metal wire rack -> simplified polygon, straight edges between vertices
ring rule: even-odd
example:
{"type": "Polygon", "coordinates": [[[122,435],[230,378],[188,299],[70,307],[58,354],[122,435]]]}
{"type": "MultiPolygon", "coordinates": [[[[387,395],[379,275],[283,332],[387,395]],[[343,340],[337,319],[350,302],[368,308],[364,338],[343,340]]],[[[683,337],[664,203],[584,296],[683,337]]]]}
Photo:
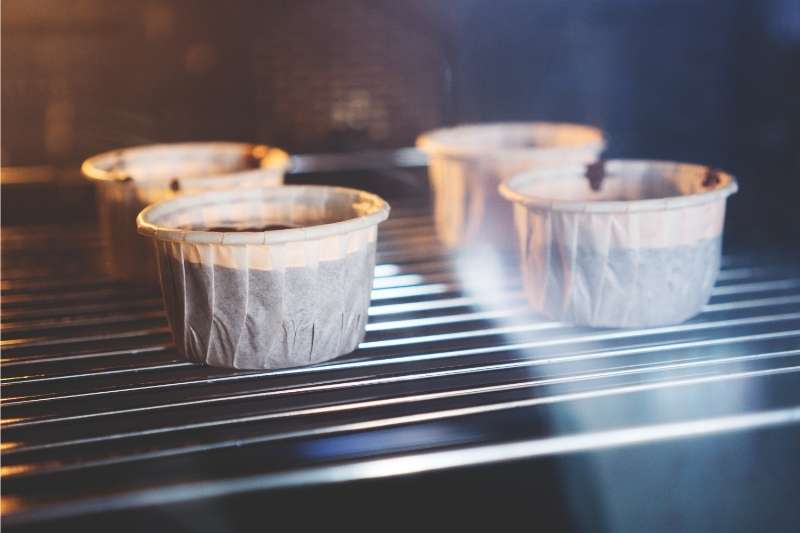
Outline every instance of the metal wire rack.
{"type": "Polygon", "coordinates": [[[367,337],[357,352],[319,366],[272,371],[232,371],[191,365],[176,357],[157,292],[123,285],[101,276],[101,244],[92,225],[27,226],[3,229],[2,330],[2,444],[4,519],[8,526],[258,491],[406,474],[708,434],[793,425],[800,421],[800,264],[759,254],[727,254],[713,297],[701,315],[682,325],[636,330],[590,330],[547,321],[528,312],[514,264],[506,258],[484,258],[481,276],[473,276],[457,256],[445,252],[435,240],[427,205],[396,202],[392,217],[380,229],[378,260],[367,337]]]}

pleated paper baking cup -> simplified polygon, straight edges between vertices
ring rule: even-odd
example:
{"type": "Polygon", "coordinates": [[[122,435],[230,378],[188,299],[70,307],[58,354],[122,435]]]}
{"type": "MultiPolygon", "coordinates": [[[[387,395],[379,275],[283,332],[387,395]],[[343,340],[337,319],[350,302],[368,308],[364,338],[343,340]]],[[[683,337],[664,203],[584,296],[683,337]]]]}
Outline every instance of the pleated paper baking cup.
{"type": "Polygon", "coordinates": [[[192,362],[240,369],[274,369],[322,362],[354,350],[364,337],[374,273],[377,225],[388,217],[390,206],[376,195],[352,189],[318,186],[287,186],[250,190],[236,190],[179,197],[153,205],[142,212],[137,219],[139,232],[155,240],[164,301],[172,333],[180,354],[192,362]]]}
{"type": "Polygon", "coordinates": [[[680,323],[697,314],[709,298],[719,270],[726,198],[737,191],[736,180],[728,174],[697,165],[653,161],[611,160],[605,164],[605,176],[596,191],[584,176],[586,168],[580,165],[528,172],[511,178],[501,185],[500,193],[513,203],[526,293],[532,307],[554,319],[584,325],[603,327],[643,327],[680,323]]]}
{"type": "Polygon", "coordinates": [[[424,133],[417,140],[417,147],[428,155],[430,180],[434,201],[434,216],[438,238],[448,247],[453,248],[488,243],[499,249],[513,248],[513,217],[510,205],[498,195],[498,185],[502,180],[529,169],[589,162],[597,160],[605,145],[602,132],[594,127],[570,124],[533,122],[529,123],[502,123],[467,125],[424,133]]]}
{"type": "Polygon", "coordinates": [[[81,169],[85,176],[96,183],[98,218],[101,232],[106,245],[107,259],[112,275],[119,279],[146,284],[158,284],[158,279],[152,245],[136,233],[136,216],[145,206],[180,194],[240,187],[258,187],[280,185],[289,163],[288,155],[281,150],[261,145],[224,142],[202,142],[153,145],[117,150],[95,156],[85,161],[81,169]]]}

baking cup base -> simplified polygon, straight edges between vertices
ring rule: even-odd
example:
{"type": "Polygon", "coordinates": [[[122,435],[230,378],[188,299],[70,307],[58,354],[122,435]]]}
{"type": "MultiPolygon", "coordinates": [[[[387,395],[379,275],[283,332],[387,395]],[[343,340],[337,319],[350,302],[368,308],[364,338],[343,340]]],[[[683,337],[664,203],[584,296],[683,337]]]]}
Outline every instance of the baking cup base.
{"type": "Polygon", "coordinates": [[[375,258],[375,244],[371,243],[360,250],[335,261],[322,261],[312,266],[287,268],[283,270],[240,269],[192,262],[174,257],[169,245],[163,246],[160,254],[164,295],[176,345],[180,354],[191,362],[213,366],[242,369],[276,369],[324,362],[355,350],[364,337],[375,258]]]}
{"type": "Polygon", "coordinates": [[[547,253],[550,259],[545,266],[531,259],[531,253],[541,253],[535,250],[526,254],[528,259],[523,262],[526,295],[537,311],[554,320],[593,327],[630,328],[663,326],[681,323],[696,315],[710,297],[719,269],[721,250],[721,236],[699,241],[693,245],[668,248],[616,249],[600,250],[578,244],[574,254],[559,250],[560,244],[550,243],[547,253]],[[545,272],[529,272],[540,267],[545,272]],[[563,263],[574,260],[574,266],[563,263]]]}

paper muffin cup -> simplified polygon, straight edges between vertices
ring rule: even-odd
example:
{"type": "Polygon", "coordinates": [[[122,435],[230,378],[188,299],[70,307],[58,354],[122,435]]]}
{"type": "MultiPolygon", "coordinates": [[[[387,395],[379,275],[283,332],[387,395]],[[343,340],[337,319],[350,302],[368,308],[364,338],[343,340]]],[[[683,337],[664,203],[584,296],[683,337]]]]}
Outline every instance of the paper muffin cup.
{"type": "Polygon", "coordinates": [[[527,172],[505,181],[500,188],[501,194],[513,203],[526,294],[532,307],[556,320],[601,327],[643,327],[680,323],[698,313],[709,298],[719,270],[726,198],[737,191],[736,180],[727,173],[712,171],[704,166],[655,161],[611,160],[605,166],[606,175],[599,191],[593,191],[584,175],[587,168],[579,165],[527,172]]]}
{"type": "Polygon", "coordinates": [[[285,186],[250,190],[235,190],[177,197],[146,208],[137,219],[139,232],[155,240],[163,295],[170,327],[179,353],[192,362],[239,369],[273,369],[322,362],[353,351],[364,337],[374,273],[377,225],[388,217],[390,206],[378,196],[358,190],[323,186],[285,186]],[[270,225],[286,225],[294,228],[268,231],[243,231],[270,225]],[[243,228],[239,232],[213,228],[243,228]]]}
{"type": "Polygon", "coordinates": [[[499,249],[514,249],[513,218],[511,206],[498,195],[498,186],[501,181],[528,169],[590,162],[597,159],[605,146],[602,132],[595,128],[576,124],[532,122],[528,123],[498,123],[467,125],[424,133],[417,140],[417,147],[428,155],[429,163],[429,175],[434,201],[434,216],[438,238],[449,248],[469,247],[475,244],[488,243],[499,249]]]}
{"type": "Polygon", "coordinates": [[[98,218],[101,234],[106,244],[107,262],[114,277],[127,281],[156,285],[158,280],[152,245],[136,233],[136,216],[145,206],[180,194],[239,187],[258,187],[280,185],[289,163],[289,156],[281,150],[261,145],[226,142],[203,142],[151,145],[111,151],[87,159],[82,166],[82,173],[96,184],[98,218]]]}

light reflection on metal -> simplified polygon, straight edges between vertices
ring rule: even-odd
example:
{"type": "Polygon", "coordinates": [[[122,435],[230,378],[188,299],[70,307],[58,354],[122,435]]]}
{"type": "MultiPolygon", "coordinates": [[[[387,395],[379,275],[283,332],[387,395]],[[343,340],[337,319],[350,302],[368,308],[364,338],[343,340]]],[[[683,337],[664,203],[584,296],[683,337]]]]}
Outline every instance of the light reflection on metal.
{"type": "Polygon", "coordinates": [[[390,427],[367,433],[348,432],[344,433],[340,432],[320,440],[311,440],[299,445],[300,450],[307,458],[316,459],[327,459],[345,454],[386,453],[387,450],[395,450],[419,448],[427,443],[448,444],[456,444],[468,439],[471,435],[465,433],[463,429],[457,430],[453,427],[446,425],[428,426],[412,426],[390,427]]]}
{"type": "MultiPolygon", "coordinates": [[[[629,356],[645,353],[729,344],[734,345],[738,343],[796,336],[800,336],[800,329],[792,332],[770,333],[668,344],[658,346],[650,345],[624,349],[593,351],[562,355],[550,358],[529,359],[511,362],[429,372],[419,372],[402,376],[346,381],[302,387],[296,387],[246,395],[238,395],[218,398],[214,401],[239,400],[245,398],[262,397],[365,386],[415,380],[420,380],[483,372],[508,370],[515,368],[571,363],[587,360],[629,356]]],[[[297,373],[303,369],[291,368],[274,371],[229,375],[216,378],[182,382],[182,384],[236,381],[261,377],[265,375],[297,373]]],[[[68,395],[55,399],[101,396],[119,392],[123,393],[136,390],[165,388],[164,386],[153,385],[130,389],[121,389],[111,392],[105,391],[68,395]]],[[[342,363],[336,366],[346,368],[377,365],[374,359],[367,360],[342,363]]],[[[406,362],[416,356],[391,358],[384,363],[406,362]]],[[[20,402],[18,404],[49,402],[51,397],[20,402]]],[[[778,352],[774,354],[765,354],[770,357],[781,357],[793,354],[795,352],[778,352]]],[[[306,367],[305,372],[324,370],[325,366],[306,367]]],[[[705,358],[708,364],[714,362],[713,358],[705,358]]],[[[167,407],[173,407],[177,404],[168,404],[167,407]]],[[[188,404],[199,402],[182,402],[188,404]]],[[[744,361],[741,357],[737,360],[744,361]]]]}
{"type": "Polygon", "coordinates": [[[751,278],[757,275],[769,274],[770,270],[766,268],[752,267],[743,267],[741,268],[735,268],[723,269],[718,273],[717,282],[751,278]]]}
{"type": "MultiPolygon", "coordinates": [[[[359,346],[360,349],[368,349],[389,346],[393,346],[431,342],[435,342],[493,335],[499,335],[508,336],[515,333],[536,331],[559,328],[565,325],[555,322],[535,322],[530,324],[486,329],[481,329],[461,332],[437,334],[414,337],[407,337],[400,339],[392,339],[366,342],[362,342],[359,346]]],[[[502,314],[496,318],[503,318],[502,314]]]]}
{"type": "Polygon", "coordinates": [[[6,514],[19,511],[22,507],[22,502],[21,498],[16,497],[2,496],[0,499],[0,515],[6,515],[6,514]]]}
{"type": "Polygon", "coordinates": [[[417,285],[422,283],[425,279],[424,277],[416,274],[407,274],[405,275],[401,275],[375,279],[373,283],[373,290],[383,289],[404,286],[417,285]]]}
{"type": "MultiPolygon", "coordinates": [[[[179,431],[301,416],[332,414],[374,407],[383,407],[439,399],[524,389],[601,378],[647,373],[654,373],[671,369],[674,365],[669,364],[594,373],[586,375],[557,377],[496,385],[468,388],[452,391],[436,392],[356,402],[347,404],[308,408],[214,421],[173,426],[167,429],[156,429],[131,433],[118,433],[112,437],[79,439],[60,443],[74,445],[140,435],[179,431]]],[[[613,387],[602,389],[549,395],[443,411],[435,411],[409,417],[407,421],[418,421],[469,414],[485,413],[530,406],[558,403],[676,387],[722,381],[788,374],[800,371],[800,366],[787,366],[773,369],[715,374],[613,387]]],[[[84,420],[103,416],[145,412],[183,405],[196,405],[243,399],[240,396],[189,402],[179,402],[139,408],[119,409],[112,412],[60,417],[56,419],[34,420],[18,423],[17,427],[26,427],[57,422],[84,420]]],[[[303,392],[303,387],[295,389],[248,394],[248,398],[264,397],[279,394],[303,392]]],[[[797,350],[751,356],[760,359],[798,355],[797,350]]],[[[676,367],[703,366],[716,364],[714,359],[680,364],[676,367]]],[[[727,359],[740,362],[741,356],[727,359]]],[[[335,383],[334,388],[348,385],[335,383]]],[[[37,448],[33,445],[29,450],[37,448]]]]}
{"type": "Polygon", "coordinates": [[[749,429],[780,426],[800,423],[800,408],[788,408],[741,415],[646,426],[577,435],[571,435],[513,443],[476,447],[464,450],[452,450],[405,457],[385,459],[357,464],[349,467],[356,470],[354,478],[369,478],[401,475],[466,465],[486,464],[492,462],[528,458],[557,453],[571,453],[603,447],[622,446],[647,443],[686,437],[693,437],[749,429]]]}
{"type": "MultiPolygon", "coordinates": [[[[666,382],[647,383],[604,390],[562,394],[554,396],[507,402],[500,404],[476,406],[375,420],[301,431],[242,439],[236,441],[236,445],[242,445],[291,438],[309,437],[349,431],[369,430],[396,425],[436,420],[538,405],[562,403],[569,405],[570,402],[636,392],[664,390],[676,386],[686,386],[723,381],[744,379],[759,376],[783,374],[800,369],[797,365],[793,370],[783,369],[775,369],[760,371],[685,379],[666,382]]],[[[220,448],[231,444],[212,444],[191,446],[186,449],[177,449],[141,454],[147,458],[160,457],[220,448]]],[[[232,421],[225,421],[220,424],[236,423],[259,419],[280,417],[281,413],[273,416],[249,417],[232,421]]],[[[99,441],[104,439],[91,438],[59,444],[72,444],[99,441]]],[[[176,429],[187,429],[207,426],[209,424],[194,424],[176,429]]],[[[303,411],[335,411],[336,407],[324,409],[307,409],[303,411]]],[[[98,461],[97,464],[113,464],[121,461],[113,460],[98,461]]],[[[387,400],[392,403],[398,403],[400,399],[387,400]]],[[[138,458],[131,455],[130,461],[138,458]]],[[[35,449],[40,447],[34,446],[27,449],[35,449]]]]}
{"type": "MultiPolygon", "coordinates": [[[[375,306],[370,306],[368,313],[369,316],[379,316],[429,310],[476,305],[475,299],[468,297],[459,297],[446,299],[427,301],[421,301],[397,304],[391,304],[375,306]]],[[[513,295],[517,295],[517,302],[523,298],[522,292],[504,293],[506,297],[513,295]]]]}
{"type": "MultiPolygon", "coordinates": [[[[473,244],[465,247],[457,252],[455,262],[455,272],[465,294],[473,300],[476,307],[483,311],[493,311],[518,306],[518,303],[526,303],[518,273],[517,256],[512,253],[498,251],[514,245],[515,234],[510,233],[510,243],[486,243],[482,245],[473,244]],[[508,292],[509,280],[511,280],[515,292],[508,292]]],[[[568,324],[558,323],[528,310],[517,314],[498,316],[490,321],[497,327],[469,332],[470,336],[493,335],[501,335],[503,340],[493,345],[520,346],[530,343],[534,345],[544,339],[553,337],[539,332],[568,328],[568,324]]],[[[535,366],[529,366],[529,374],[533,379],[539,375],[535,366]]]]}
{"type": "Polygon", "coordinates": [[[4,466],[0,467],[0,476],[3,477],[11,475],[18,475],[29,471],[33,468],[29,465],[21,464],[23,465],[18,465],[4,466]]]}
{"type": "Polygon", "coordinates": [[[251,491],[304,486],[372,478],[390,477],[438,470],[565,453],[572,453],[604,447],[627,446],[683,438],[790,425],[800,423],[800,408],[795,407],[737,415],[653,425],[575,435],[569,435],[468,448],[410,454],[387,458],[311,468],[295,472],[285,472],[187,484],[182,484],[128,492],[93,501],[89,499],[67,505],[57,504],[38,511],[37,518],[44,520],[90,512],[102,505],[105,509],[129,506],[161,505],[251,491]]]}
{"type": "Polygon", "coordinates": [[[426,295],[439,294],[456,291],[454,286],[446,284],[431,284],[408,287],[404,287],[381,289],[373,290],[370,298],[374,301],[378,301],[386,299],[402,298],[426,295]]]}
{"type": "MultiPolygon", "coordinates": [[[[460,290],[468,295],[480,307],[497,308],[502,306],[509,293],[503,288],[509,284],[494,280],[506,280],[507,274],[497,278],[495,273],[484,266],[464,276],[470,270],[460,266],[459,271],[461,275],[461,284],[432,283],[411,286],[391,287],[386,288],[376,287],[372,292],[372,301],[390,299],[439,294],[460,290]]],[[[712,296],[791,289],[800,287],[800,279],[786,279],[735,285],[717,286],[712,291],[712,296]]],[[[518,292],[522,290],[520,285],[518,292]]]]}
{"type": "Polygon", "coordinates": [[[767,306],[790,304],[800,302],[800,294],[796,295],[782,296],[741,301],[736,301],[712,304],[708,304],[703,307],[703,312],[713,312],[725,310],[740,309],[767,306]]]}
{"type": "Polygon", "coordinates": [[[401,270],[399,266],[392,264],[380,264],[376,266],[374,272],[376,277],[382,277],[393,276],[399,274],[401,270]]]}
{"type": "Polygon", "coordinates": [[[412,319],[381,322],[367,324],[367,331],[382,331],[396,329],[445,324],[450,324],[467,321],[475,321],[502,317],[506,316],[523,314],[527,312],[527,307],[516,307],[504,310],[458,314],[412,319]]]}
{"type": "Polygon", "coordinates": [[[778,290],[791,289],[800,287],[800,279],[786,279],[782,280],[774,280],[759,282],[731,285],[715,286],[711,295],[717,296],[722,295],[736,294],[748,292],[756,292],[778,290]]]}
{"type": "MultiPolygon", "coordinates": [[[[621,339],[674,332],[696,331],[724,327],[737,326],[784,320],[800,319],[800,313],[786,313],[780,314],[727,320],[686,323],[674,326],[669,326],[629,330],[598,330],[584,329],[588,334],[555,338],[550,338],[535,340],[527,340],[518,343],[477,349],[480,350],[490,350],[494,348],[506,350],[532,348],[601,341],[615,339],[621,339]]],[[[482,329],[482,334],[503,333],[498,329],[482,329]]],[[[570,327],[560,323],[542,323],[533,323],[534,328],[540,324],[557,324],[552,327],[570,327]]],[[[428,358],[432,355],[441,357],[443,354],[427,354],[420,357],[428,358]]],[[[471,334],[471,332],[462,332],[462,336],[471,334]]],[[[456,352],[460,354],[469,350],[456,352]]],[[[425,342],[417,340],[416,342],[425,342]]]]}

